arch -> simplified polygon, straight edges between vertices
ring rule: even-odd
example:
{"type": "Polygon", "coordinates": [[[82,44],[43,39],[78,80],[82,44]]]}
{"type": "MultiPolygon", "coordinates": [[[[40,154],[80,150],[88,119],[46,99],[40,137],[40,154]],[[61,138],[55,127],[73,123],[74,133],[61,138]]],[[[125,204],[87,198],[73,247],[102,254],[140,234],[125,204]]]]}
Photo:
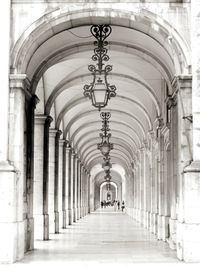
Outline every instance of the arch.
{"type": "MultiPolygon", "coordinates": [[[[130,147],[127,145],[130,143],[128,143],[124,140],[118,137],[112,137],[112,141],[111,141],[114,145],[115,147],[115,141],[119,142],[120,146],[122,146],[122,144],[123,144],[127,151],[128,151],[132,158],[134,158],[135,155],[134,154],[130,147]]],[[[95,137],[91,139],[90,140],[90,141],[84,143],[84,146],[83,144],[81,148],[80,146],[79,153],[81,155],[83,155],[85,150],[86,150],[95,145],[97,145],[97,138],[95,137]],[[81,152],[82,149],[82,154],[81,152]],[[86,146],[87,145],[89,146],[86,146]]]]}
{"type": "MultiPolygon", "coordinates": [[[[45,114],[49,115],[52,106],[57,96],[63,91],[68,89],[79,82],[83,82],[83,78],[90,77],[91,75],[92,74],[88,73],[86,74],[79,75],[69,79],[65,79],[58,84],[49,97],[45,106],[45,114]]],[[[109,76],[117,78],[121,77],[122,78],[128,81],[133,81],[137,83],[144,88],[151,98],[153,102],[155,105],[157,113],[157,117],[161,115],[161,107],[158,99],[154,91],[149,85],[135,77],[131,77],[133,76],[113,72],[109,74],[109,76]]],[[[66,104],[62,111],[60,113],[57,119],[56,126],[59,127],[61,121],[64,114],[72,108],[78,103],[81,103],[87,101],[87,100],[83,98],[80,98],[75,101],[67,104],[66,104]]],[[[134,101],[144,110],[142,111],[146,113],[145,107],[140,103],[139,103],[135,100],[130,99],[132,100],[129,101],[134,101]]],[[[125,99],[124,95],[119,97],[124,97],[125,99]]]]}
{"type": "MultiPolygon", "coordinates": [[[[126,171],[124,172],[128,172],[128,167],[126,163],[123,159],[119,159],[117,156],[113,155],[112,158],[113,160],[114,158],[115,162],[121,166],[122,166],[122,168],[126,171]]],[[[102,157],[101,155],[98,155],[94,157],[95,158],[91,160],[88,164],[88,168],[91,169],[96,165],[99,164],[99,160],[103,158],[102,157]]]]}
{"type": "MultiPolygon", "coordinates": [[[[73,124],[74,123],[81,119],[85,116],[89,114],[92,114],[98,112],[95,110],[91,110],[93,111],[87,111],[80,114],[77,114],[74,118],[70,120],[68,124],[64,130],[63,135],[63,136],[65,139],[69,130],[73,124]]],[[[129,113],[124,111],[120,111],[115,109],[112,109],[112,113],[122,114],[127,116],[131,118],[134,122],[136,122],[140,129],[142,135],[144,139],[145,137],[145,130],[143,126],[139,120],[133,115],[129,113]]],[[[108,109],[104,109],[104,112],[109,111],[107,112],[111,111],[108,109]]],[[[57,128],[59,128],[58,126],[57,128]]]]}
{"type": "MultiPolygon", "coordinates": [[[[111,153],[110,155],[113,160],[114,157],[119,159],[124,162],[127,170],[128,170],[128,168],[131,163],[131,161],[130,163],[128,158],[128,160],[121,155],[120,153],[115,150],[116,151],[112,151],[112,155],[111,153]]],[[[85,165],[88,166],[89,166],[89,163],[97,156],[102,159],[102,155],[99,154],[101,153],[97,151],[96,153],[95,150],[93,154],[92,152],[92,156],[91,154],[89,158],[89,155],[87,160],[85,160],[85,165]]]]}
{"type": "MultiPolygon", "coordinates": [[[[133,159],[132,155],[131,154],[130,150],[125,149],[128,147],[126,146],[125,148],[122,144],[116,143],[114,143],[114,149],[115,153],[117,151],[119,151],[127,157],[127,159],[131,160],[130,161],[130,163],[133,159]]],[[[95,148],[91,146],[92,147],[90,147],[86,149],[85,150],[82,154],[83,161],[85,161],[86,158],[97,149],[95,145],[95,148]]],[[[103,159],[103,156],[102,157],[103,159]]]]}
{"type": "MultiPolygon", "coordinates": [[[[125,123],[120,121],[116,121],[110,120],[110,123],[113,125],[119,125],[124,126],[128,128],[128,130],[132,130],[131,131],[134,135],[138,141],[140,145],[141,145],[139,137],[134,129],[129,125],[125,123]]],[[[79,132],[84,129],[88,127],[89,126],[95,125],[98,123],[95,121],[93,121],[86,124],[81,125],[72,135],[70,139],[70,142],[74,143],[73,142],[75,138],[78,133],[79,132]]],[[[76,150],[81,139],[87,136],[88,132],[87,132],[81,136],[82,137],[78,139],[74,145],[74,149],[76,150]]],[[[137,147],[137,145],[134,139],[126,132],[126,135],[130,138],[131,142],[133,142],[135,146],[136,149],[137,147]]],[[[95,129],[94,131],[90,131],[91,134],[91,132],[93,133],[97,131],[95,129]]]]}
{"type": "MultiPolygon", "coordinates": [[[[84,8],[75,10],[58,9],[47,14],[46,14],[33,23],[21,36],[16,43],[12,51],[11,64],[11,68],[15,69],[19,73],[26,73],[27,66],[32,56],[41,44],[45,42],[53,36],[65,30],[83,25],[102,23],[102,16],[104,19],[104,23],[114,25],[130,28],[134,29],[134,20],[139,17],[141,24],[137,25],[136,30],[148,35],[160,44],[162,43],[158,38],[156,32],[152,26],[152,22],[159,27],[161,37],[172,36],[173,41],[172,46],[176,47],[175,52],[180,51],[183,57],[184,63],[186,67],[190,64],[189,56],[190,52],[187,44],[177,31],[167,22],[159,16],[147,10],[141,8],[141,12],[136,12],[124,10],[122,11],[109,8],[98,8],[94,10],[91,10],[89,5],[85,4],[84,8]],[[28,50],[31,53],[25,61],[26,55],[28,50]],[[142,26],[143,23],[146,23],[148,30],[142,26]],[[29,38],[30,34],[32,38],[29,38]]],[[[166,49],[167,44],[162,44],[166,49]]],[[[179,59],[178,52],[175,56],[179,59]]],[[[181,65],[176,67],[182,69],[181,65]]],[[[172,59],[173,55],[171,55],[172,59]]]]}

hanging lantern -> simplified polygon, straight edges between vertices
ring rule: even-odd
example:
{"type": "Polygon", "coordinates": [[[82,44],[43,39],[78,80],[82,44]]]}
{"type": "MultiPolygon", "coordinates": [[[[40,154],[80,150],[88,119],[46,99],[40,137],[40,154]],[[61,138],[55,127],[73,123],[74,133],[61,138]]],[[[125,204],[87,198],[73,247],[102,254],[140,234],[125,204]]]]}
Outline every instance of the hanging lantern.
{"type": "Polygon", "coordinates": [[[109,169],[112,168],[112,165],[108,159],[107,161],[105,161],[102,165],[102,167],[104,170],[105,171],[111,170],[109,169]]]}
{"type": "Polygon", "coordinates": [[[102,142],[98,144],[97,143],[97,147],[101,152],[103,156],[108,156],[108,155],[113,148],[113,144],[109,142],[109,140],[111,136],[111,134],[109,134],[106,136],[104,136],[104,135],[100,133],[100,137],[102,138],[102,142]]]}
{"type": "Polygon", "coordinates": [[[110,191],[111,187],[111,185],[109,181],[108,183],[107,181],[106,186],[107,191],[110,191]]]}
{"type": "Polygon", "coordinates": [[[96,66],[94,65],[89,65],[88,68],[90,72],[91,72],[93,76],[93,80],[92,83],[84,85],[84,96],[89,98],[92,102],[92,105],[100,110],[107,105],[109,99],[112,97],[116,96],[116,89],[115,85],[110,85],[107,81],[107,76],[110,71],[112,71],[112,67],[111,65],[107,65],[103,68],[104,64],[103,61],[107,61],[109,60],[109,56],[107,54],[107,49],[104,47],[108,45],[108,42],[104,40],[109,36],[112,30],[110,26],[108,25],[93,25],[91,28],[91,32],[93,36],[98,40],[94,42],[94,46],[98,46],[94,49],[94,55],[92,56],[92,60],[97,62],[96,66]]]}

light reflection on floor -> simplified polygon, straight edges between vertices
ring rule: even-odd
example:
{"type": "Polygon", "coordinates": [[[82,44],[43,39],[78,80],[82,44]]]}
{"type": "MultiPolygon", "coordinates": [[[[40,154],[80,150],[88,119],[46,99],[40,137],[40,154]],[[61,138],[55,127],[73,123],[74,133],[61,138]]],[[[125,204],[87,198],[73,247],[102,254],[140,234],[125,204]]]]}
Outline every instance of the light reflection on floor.
{"type": "Polygon", "coordinates": [[[168,265],[186,265],[176,259],[176,252],[169,249],[168,244],[162,241],[157,241],[154,235],[150,233],[127,215],[121,212],[115,212],[111,206],[93,213],[83,218],[76,223],[66,229],[61,229],[60,234],[52,234],[49,241],[37,241],[35,244],[35,250],[28,253],[23,260],[14,265],[18,265],[53,266],[98,266],[134,266],[139,263],[142,264],[155,266],[168,265]]]}

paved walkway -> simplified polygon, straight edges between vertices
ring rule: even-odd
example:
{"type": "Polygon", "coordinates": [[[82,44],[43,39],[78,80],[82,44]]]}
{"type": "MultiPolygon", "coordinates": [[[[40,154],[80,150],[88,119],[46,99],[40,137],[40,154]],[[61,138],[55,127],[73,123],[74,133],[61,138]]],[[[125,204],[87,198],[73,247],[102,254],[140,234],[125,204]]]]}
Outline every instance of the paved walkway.
{"type": "Polygon", "coordinates": [[[175,252],[169,249],[167,244],[164,242],[156,240],[155,236],[143,228],[126,214],[119,212],[114,212],[112,208],[106,208],[106,209],[95,212],[83,218],[76,223],[66,229],[62,229],[60,234],[51,235],[51,240],[36,242],[34,251],[28,253],[23,261],[14,265],[22,264],[25,265],[47,266],[51,265],[55,267],[59,265],[68,266],[97,266],[101,265],[106,266],[134,266],[138,263],[148,263],[155,267],[155,263],[163,264],[184,265],[185,264],[177,260],[175,252]]]}

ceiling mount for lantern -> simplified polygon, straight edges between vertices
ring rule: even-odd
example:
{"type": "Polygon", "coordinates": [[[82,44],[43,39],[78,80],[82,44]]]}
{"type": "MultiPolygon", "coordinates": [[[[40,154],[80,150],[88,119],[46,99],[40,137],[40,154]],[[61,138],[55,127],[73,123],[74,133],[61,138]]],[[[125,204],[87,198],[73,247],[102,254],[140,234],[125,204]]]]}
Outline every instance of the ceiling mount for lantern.
{"type": "Polygon", "coordinates": [[[92,100],[92,105],[100,110],[107,105],[109,98],[116,96],[116,89],[115,85],[110,85],[107,80],[108,73],[112,71],[112,66],[107,64],[104,68],[104,62],[108,61],[109,57],[107,54],[108,49],[104,47],[109,44],[105,40],[110,34],[112,30],[110,25],[92,25],[90,30],[93,36],[98,40],[94,42],[94,46],[98,46],[94,49],[94,55],[92,56],[92,60],[97,62],[96,66],[92,64],[88,66],[89,71],[93,74],[93,82],[88,85],[87,83],[84,87],[84,96],[92,100]]]}

